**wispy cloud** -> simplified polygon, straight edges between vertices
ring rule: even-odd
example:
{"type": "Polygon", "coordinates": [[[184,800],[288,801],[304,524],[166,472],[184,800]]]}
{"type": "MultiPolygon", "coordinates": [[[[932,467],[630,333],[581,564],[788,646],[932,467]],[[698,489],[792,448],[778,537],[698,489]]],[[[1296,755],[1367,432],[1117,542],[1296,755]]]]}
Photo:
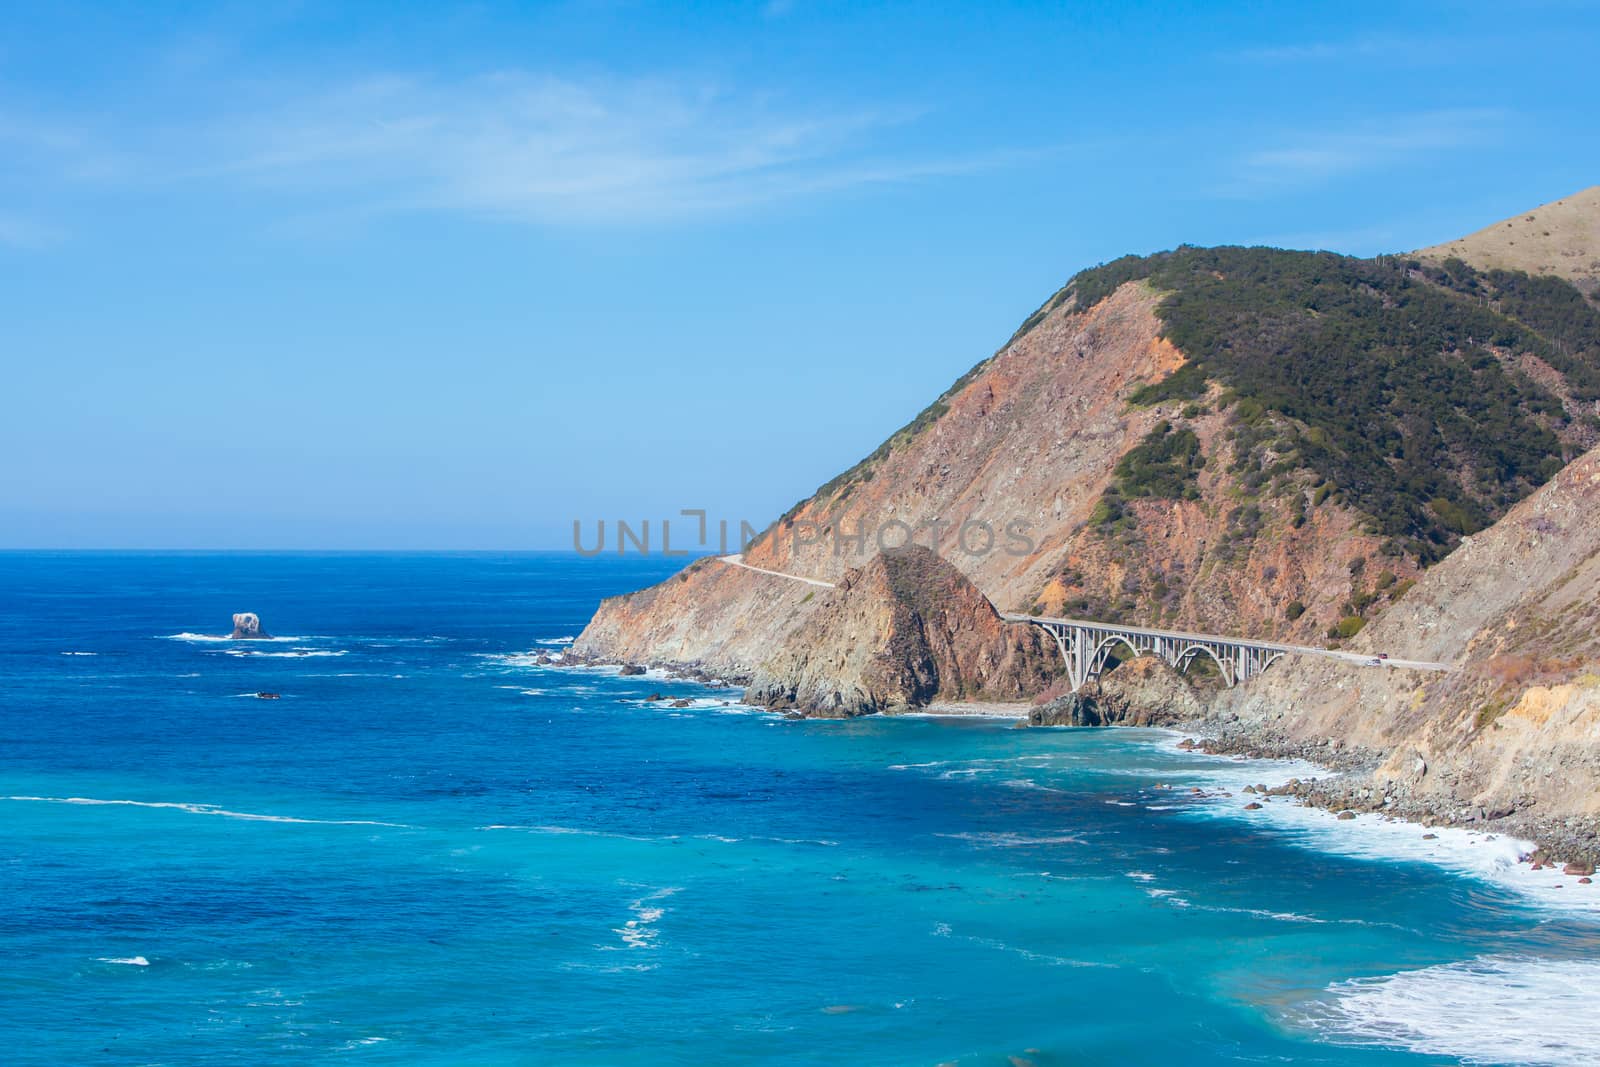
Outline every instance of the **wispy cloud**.
{"type": "Polygon", "coordinates": [[[31,250],[47,247],[58,243],[65,236],[58,228],[14,213],[0,211],[0,246],[31,250]]]}
{"type": "Polygon", "coordinates": [[[1432,62],[1446,57],[1459,50],[1461,43],[1437,37],[1397,36],[1367,36],[1337,40],[1297,42],[1243,49],[1230,53],[1231,58],[1252,62],[1271,64],[1316,63],[1338,61],[1382,60],[1386,62],[1432,62]]]}
{"type": "Polygon", "coordinates": [[[1223,191],[1240,195],[1328,180],[1336,177],[1395,165],[1437,153],[1487,143],[1500,133],[1510,116],[1504,109],[1449,109],[1383,116],[1320,129],[1300,130],[1285,135],[1278,143],[1246,152],[1239,160],[1234,179],[1223,191]]]}
{"type": "Polygon", "coordinates": [[[285,212],[368,214],[435,211],[541,224],[601,224],[669,221],[727,213],[820,193],[963,174],[1008,165],[1024,154],[1002,152],[926,153],[904,147],[922,115],[909,109],[807,106],[677,80],[567,79],[517,71],[449,81],[395,76],[365,78],[313,91],[220,90],[207,118],[153,125],[102,122],[87,133],[63,126],[0,121],[0,143],[25,144],[37,170],[82,180],[149,187],[182,186],[242,190],[254,197],[276,197],[285,212]]]}

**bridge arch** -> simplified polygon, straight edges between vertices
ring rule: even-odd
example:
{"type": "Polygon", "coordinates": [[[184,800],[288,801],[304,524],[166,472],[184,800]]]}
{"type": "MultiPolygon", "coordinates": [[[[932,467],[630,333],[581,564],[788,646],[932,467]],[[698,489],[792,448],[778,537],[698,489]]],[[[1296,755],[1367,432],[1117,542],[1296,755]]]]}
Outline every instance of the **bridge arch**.
{"type": "Polygon", "coordinates": [[[1197,656],[1203,654],[1211,659],[1216,666],[1225,683],[1231,686],[1234,682],[1230,666],[1223,661],[1212,648],[1205,644],[1191,643],[1179,651],[1173,663],[1174,669],[1184,674],[1197,656]]]}
{"type": "Polygon", "coordinates": [[[1104,673],[1107,660],[1113,648],[1120,645],[1131,653],[1130,658],[1137,658],[1141,656],[1154,653],[1154,648],[1141,648],[1135,639],[1123,634],[1105,634],[1094,647],[1090,662],[1089,677],[1097,677],[1104,673]]]}

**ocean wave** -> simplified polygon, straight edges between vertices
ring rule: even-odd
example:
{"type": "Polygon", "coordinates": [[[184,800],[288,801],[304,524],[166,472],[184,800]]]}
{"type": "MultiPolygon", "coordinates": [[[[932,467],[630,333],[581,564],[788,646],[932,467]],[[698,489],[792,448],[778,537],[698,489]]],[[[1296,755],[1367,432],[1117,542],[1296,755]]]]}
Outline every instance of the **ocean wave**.
{"type": "Polygon", "coordinates": [[[934,836],[963,841],[978,847],[1001,848],[1014,848],[1061,844],[1083,844],[1085,840],[1081,836],[1066,834],[1059,835],[1037,836],[1007,832],[961,832],[959,833],[936,833],[934,836]]]}
{"type": "Polygon", "coordinates": [[[339,657],[347,654],[347,650],[299,649],[277,652],[269,651],[265,652],[247,648],[230,648],[225,650],[223,654],[238,657],[279,658],[314,658],[339,657]]]}
{"type": "Polygon", "coordinates": [[[58,654],[65,656],[88,657],[98,656],[100,653],[88,651],[63,651],[58,654]]]}
{"type": "Polygon", "coordinates": [[[1401,972],[1384,977],[1351,979],[1328,987],[1329,1000],[1306,1006],[1303,1021],[1327,1039],[1338,1043],[1387,1046],[1479,1064],[1513,1063],[1557,1067],[1593,1064],[1600,1041],[1600,961],[1540,959],[1522,956],[1482,956],[1471,960],[1401,972]]]}
{"type": "Polygon", "coordinates": [[[183,641],[194,643],[267,643],[300,642],[316,639],[308,636],[278,636],[242,639],[236,639],[228,635],[219,635],[182,632],[176,634],[159,635],[162,639],[183,641]]]}
{"type": "Polygon", "coordinates": [[[1066,793],[1067,791],[1056,787],[1048,786],[1032,780],[1019,778],[1005,780],[1001,784],[1009,788],[1039,792],[1054,793],[1066,793]]]}
{"type": "MultiPolygon", "coordinates": [[[[1535,849],[1533,842],[1509,836],[1459,827],[1430,827],[1369,811],[1341,821],[1335,812],[1304,804],[1293,798],[1244,797],[1241,790],[1249,784],[1281,785],[1291,778],[1331,777],[1337,773],[1303,760],[1272,760],[1187,753],[1216,763],[1210,767],[1165,772],[1171,779],[1208,786],[1207,792],[1193,796],[1193,803],[1163,806],[1149,805],[1149,810],[1181,810],[1198,816],[1251,821],[1279,832],[1290,844],[1316,851],[1376,862],[1419,862],[1484,881],[1512,892],[1525,902],[1565,912],[1600,916],[1600,892],[1553,867],[1536,872],[1521,860],[1535,849]],[[1246,799],[1263,804],[1259,810],[1245,810],[1246,799]],[[1218,795],[1219,791],[1235,794],[1231,798],[1218,795]]],[[[1172,732],[1158,743],[1174,748],[1181,735],[1172,732]]]]}
{"type": "Polygon", "coordinates": [[[145,957],[140,955],[131,957],[107,957],[97,958],[97,962],[118,965],[126,965],[140,967],[150,967],[150,961],[145,957]]]}
{"type": "Polygon", "coordinates": [[[680,887],[661,887],[629,903],[629,908],[634,917],[628,920],[620,927],[613,929],[628,949],[655,949],[660,931],[655,925],[667,911],[659,902],[682,891],[680,887]]]}
{"type": "MultiPolygon", "coordinates": [[[[563,662],[564,656],[562,652],[547,652],[474,653],[474,658],[481,659],[500,666],[521,668],[544,669],[560,667],[564,670],[576,672],[583,671],[599,673],[607,673],[609,669],[586,665],[568,665],[563,662]],[[540,659],[549,661],[541,664],[540,659]]],[[[621,668],[610,668],[608,673],[619,673],[621,668]]]]}
{"type": "Polygon", "coordinates": [[[657,836],[631,835],[613,831],[558,825],[489,824],[475,827],[479,831],[506,831],[544,835],[571,835],[596,837],[644,843],[651,843],[678,840],[680,835],[665,835],[657,836]]]}
{"type": "Polygon", "coordinates": [[[948,923],[936,921],[931,932],[932,936],[961,940],[983,947],[1015,955],[1027,960],[1054,966],[1081,968],[1117,968],[1116,964],[1104,962],[1082,960],[1045,953],[1010,944],[997,939],[955,933],[948,923]]]}
{"type": "Polygon", "coordinates": [[[156,802],[125,799],[112,799],[16,795],[0,797],[3,801],[66,804],[72,805],[128,807],[181,811],[192,814],[216,816],[248,821],[294,824],[358,826],[410,829],[414,828],[404,824],[367,820],[349,820],[323,819],[243,812],[226,809],[214,805],[182,802],[156,802]]]}
{"type": "Polygon", "coordinates": [[[571,645],[576,639],[576,634],[554,638],[538,639],[533,642],[534,644],[549,647],[571,645]]]}

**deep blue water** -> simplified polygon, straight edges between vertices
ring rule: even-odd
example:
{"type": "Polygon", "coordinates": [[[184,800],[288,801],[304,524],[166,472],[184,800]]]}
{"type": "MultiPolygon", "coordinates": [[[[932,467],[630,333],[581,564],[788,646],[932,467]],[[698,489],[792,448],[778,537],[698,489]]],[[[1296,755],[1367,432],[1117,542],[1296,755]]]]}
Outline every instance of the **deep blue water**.
{"type": "Polygon", "coordinates": [[[1250,819],[1234,800],[1196,798],[1189,787],[1253,779],[1258,771],[1180,752],[1152,731],[1024,731],[1002,722],[919,719],[795,722],[722,704],[738,694],[677,682],[537,667],[526,654],[577,633],[600,597],[665,577],[671,562],[534,555],[8,554],[0,556],[0,1060],[9,1064],[248,1064],[829,1063],[1408,1064],[1517,1059],[1580,1064],[1600,942],[1590,918],[1537,907],[1507,885],[1438,863],[1329,852],[1291,817],[1250,819]],[[219,633],[244,609],[290,640],[243,646],[171,635],[219,633]],[[689,709],[640,702],[653,691],[694,700],[689,709]]]}

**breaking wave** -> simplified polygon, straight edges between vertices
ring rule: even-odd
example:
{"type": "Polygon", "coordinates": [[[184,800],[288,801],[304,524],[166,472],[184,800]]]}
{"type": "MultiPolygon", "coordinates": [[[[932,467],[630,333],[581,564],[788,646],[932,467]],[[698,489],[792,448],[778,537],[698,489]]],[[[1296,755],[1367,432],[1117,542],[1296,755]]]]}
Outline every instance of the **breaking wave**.
{"type": "Polygon", "coordinates": [[[1538,959],[1530,957],[1486,956],[1381,977],[1352,979],[1329,986],[1330,999],[1306,1007],[1304,1021],[1324,1037],[1335,1042],[1401,1048],[1423,1054],[1456,1058],[1471,1065],[1511,1063],[1561,1067],[1593,1064],[1600,1041],[1600,961],[1538,959]]]}
{"type": "Polygon", "coordinates": [[[101,799],[97,798],[14,795],[0,798],[5,801],[65,804],[71,805],[125,807],[182,811],[191,814],[217,816],[239,820],[291,824],[365,826],[408,829],[413,828],[404,824],[367,820],[320,819],[234,811],[213,805],[181,802],[156,802],[125,799],[101,799]]]}

